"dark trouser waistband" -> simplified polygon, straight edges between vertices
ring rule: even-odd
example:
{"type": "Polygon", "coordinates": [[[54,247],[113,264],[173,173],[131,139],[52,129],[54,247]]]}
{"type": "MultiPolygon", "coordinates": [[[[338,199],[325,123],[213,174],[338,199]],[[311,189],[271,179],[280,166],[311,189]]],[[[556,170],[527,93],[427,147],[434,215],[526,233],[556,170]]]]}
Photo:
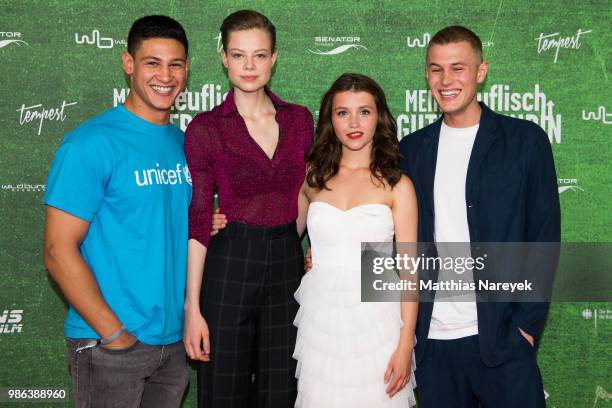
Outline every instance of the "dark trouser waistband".
{"type": "Polygon", "coordinates": [[[285,238],[297,237],[297,231],[295,222],[287,224],[272,227],[246,224],[232,221],[228,223],[224,229],[220,230],[218,236],[225,238],[257,239],[270,240],[285,238]]]}

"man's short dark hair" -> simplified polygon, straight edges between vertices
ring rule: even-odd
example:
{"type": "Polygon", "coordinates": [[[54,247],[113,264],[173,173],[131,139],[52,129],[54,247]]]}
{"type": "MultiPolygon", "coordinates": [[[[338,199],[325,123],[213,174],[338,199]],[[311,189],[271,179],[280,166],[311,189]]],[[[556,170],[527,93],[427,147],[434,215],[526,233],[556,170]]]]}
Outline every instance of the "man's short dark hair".
{"type": "Polygon", "coordinates": [[[138,48],[144,40],[152,38],[161,38],[174,39],[181,43],[184,47],[186,56],[188,53],[188,42],[186,34],[180,23],[173,19],[167,16],[157,15],[153,15],[140,18],[133,23],[128,35],[128,43],[127,48],[130,55],[134,56],[138,48]]]}
{"type": "Polygon", "coordinates": [[[477,54],[480,61],[482,62],[483,58],[483,49],[481,39],[472,31],[465,27],[456,25],[446,27],[437,32],[431,39],[427,47],[427,57],[428,57],[431,46],[437,44],[442,45],[464,41],[468,42],[473,49],[477,54]]]}

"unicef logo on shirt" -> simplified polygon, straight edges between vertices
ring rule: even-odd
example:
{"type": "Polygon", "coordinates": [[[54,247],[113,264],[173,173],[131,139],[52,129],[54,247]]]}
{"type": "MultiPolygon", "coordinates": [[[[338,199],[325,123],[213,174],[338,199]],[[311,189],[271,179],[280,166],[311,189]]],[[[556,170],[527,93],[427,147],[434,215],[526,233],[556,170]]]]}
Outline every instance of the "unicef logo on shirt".
{"type": "Polygon", "coordinates": [[[184,172],[185,179],[188,184],[192,184],[192,180],[191,175],[189,169],[187,165],[185,165],[183,169],[183,174],[184,172]]]}
{"type": "Polygon", "coordinates": [[[135,170],[135,180],[137,186],[142,187],[156,185],[174,185],[186,183],[188,184],[192,184],[191,176],[187,165],[183,165],[177,162],[176,167],[167,169],[165,168],[161,168],[158,162],[154,168],[139,170],[135,170]]]}

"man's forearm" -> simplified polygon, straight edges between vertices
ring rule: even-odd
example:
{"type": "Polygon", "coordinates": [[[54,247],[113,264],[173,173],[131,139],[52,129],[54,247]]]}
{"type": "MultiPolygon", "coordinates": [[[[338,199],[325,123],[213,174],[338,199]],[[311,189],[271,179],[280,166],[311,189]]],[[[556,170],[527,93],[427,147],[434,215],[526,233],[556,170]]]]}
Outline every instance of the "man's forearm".
{"type": "Polygon", "coordinates": [[[77,248],[58,247],[57,245],[47,244],[45,250],[45,263],[52,277],[57,283],[70,304],[74,307],[79,314],[101,338],[106,338],[118,330],[122,324],[105,301],[100,292],[98,285],[89,268],[77,248]]]}

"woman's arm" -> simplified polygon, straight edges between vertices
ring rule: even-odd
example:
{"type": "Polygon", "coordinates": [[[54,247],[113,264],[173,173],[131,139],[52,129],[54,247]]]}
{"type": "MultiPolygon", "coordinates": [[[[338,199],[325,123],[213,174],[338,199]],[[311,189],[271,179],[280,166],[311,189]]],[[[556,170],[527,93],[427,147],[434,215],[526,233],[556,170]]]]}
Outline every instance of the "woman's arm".
{"type": "MultiPolygon", "coordinates": [[[[412,183],[408,177],[402,175],[400,182],[394,187],[393,207],[392,211],[394,220],[395,230],[395,239],[398,244],[398,252],[403,252],[412,257],[416,256],[416,249],[418,216],[417,201],[415,192],[412,183]],[[401,243],[407,243],[402,246],[401,243]]],[[[400,343],[404,342],[412,346],[413,344],[418,307],[418,300],[414,295],[418,294],[418,290],[414,293],[406,294],[410,301],[403,301],[401,307],[401,315],[404,325],[400,339],[400,343]]],[[[402,279],[408,279],[418,283],[418,278],[417,271],[400,271],[402,279]]]]}
{"type": "MultiPolygon", "coordinates": [[[[410,371],[418,307],[417,291],[404,294],[401,306],[401,318],[403,323],[397,348],[390,361],[385,376],[385,382],[389,384],[386,392],[391,396],[398,392],[406,385],[410,378],[410,371]],[[390,383],[391,373],[393,377],[390,383]]],[[[402,175],[400,182],[393,188],[393,201],[392,210],[395,229],[395,239],[398,246],[398,254],[405,253],[409,256],[416,256],[416,249],[418,214],[416,196],[412,183],[408,177],[402,175]]],[[[409,280],[418,283],[418,276],[415,271],[408,271],[400,270],[400,278],[409,280]]]]}
{"type": "Polygon", "coordinates": [[[188,244],[187,278],[186,287],[186,294],[184,307],[185,317],[183,339],[188,356],[193,360],[210,361],[210,351],[209,332],[207,324],[200,311],[200,293],[207,248],[198,241],[194,239],[189,239],[188,244]]]}
{"type": "MultiPolygon", "coordinates": [[[[308,193],[310,188],[306,182],[306,178],[308,171],[306,171],[305,177],[300,190],[298,198],[298,208],[297,229],[300,237],[303,235],[306,228],[306,224],[308,209],[310,201],[308,193]]],[[[309,110],[305,107],[303,108],[304,114],[304,128],[302,132],[303,134],[303,149],[306,162],[312,146],[313,138],[313,130],[314,126],[313,117],[309,110]]]]}
{"type": "Polygon", "coordinates": [[[204,271],[205,260],[211,232],[211,217],[213,209],[214,177],[214,163],[213,150],[207,124],[200,115],[192,121],[186,131],[185,144],[185,153],[192,180],[192,198],[189,210],[189,231],[186,294],[184,306],[185,315],[183,341],[188,355],[191,359],[203,361],[210,361],[210,348],[208,327],[200,309],[200,294],[204,271]]]}
{"type": "Polygon", "coordinates": [[[306,223],[308,210],[310,202],[307,192],[308,186],[305,179],[299,191],[298,200],[298,215],[296,223],[297,227],[298,234],[300,237],[304,234],[306,227],[306,223]]]}

